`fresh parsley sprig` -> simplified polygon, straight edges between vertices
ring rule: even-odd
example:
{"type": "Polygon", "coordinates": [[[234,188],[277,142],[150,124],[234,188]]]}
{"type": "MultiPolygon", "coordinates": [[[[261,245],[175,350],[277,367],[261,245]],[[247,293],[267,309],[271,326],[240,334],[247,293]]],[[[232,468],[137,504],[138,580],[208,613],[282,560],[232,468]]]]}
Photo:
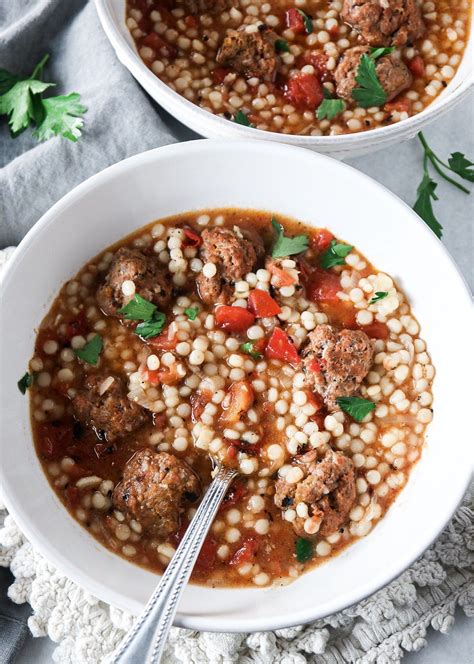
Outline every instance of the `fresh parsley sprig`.
{"type": "Polygon", "coordinates": [[[302,538],[297,538],[295,545],[295,551],[298,562],[303,563],[308,561],[312,558],[314,554],[314,550],[313,545],[309,540],[302,538]]]}
{"type": "Polygon", "coordinates": [[[280,38],[275,40],[275,48],[277,52],[289,52],[290,50],[288,42],[285,40],[280,38]]]}
{"type": "Polygon", "coordinates": [[[307,250],[309,241],[307,235],[300,235],[292,237],[285,237],[283,226],[277,222],[273,217],[271,222],[273,227],[276,232],[277,236],[275,243],[272,250],[272,258],[280,258],[302,253],[307,250]]]}
{"type": "Polygon", "coordinates": [[[247,116],[245,112],[241,110],[239,110],[234,116],[233,121],[238,124],[249,127],[254,127],[254,126],[250,121],[247,116]]]}
{"type": "Polygon", "coordinates": [[[357,397],[338,397],[336,401],[340,408],[358,422],[361,422],[369,413],[375,409],[376,404],[372,401],[357,397]]]}
{"type": "Polygon", "coordinates": [[[23,395],[24,395],[29,387],[33,384],[34,380],[34,374],[30,374],[27,371],[17,383],[18,388],[23,395]]]}
{"type": "Polygon", "coordinates": [[[335,266],[345,264],[345,258],[352,250],[354,246],[339,243],[335,240],[332,240],[328,249],[321,255],[320,261],[322,269],[329,269],[335,266]]]}
{"type": "Polygon", "coordinates": [[[256,350],[253,342],[246,342],[242,344],[241,343],[240,350],[243,352],[249,355],[254,359],[261,359],[262,355],[256,350]]]}
{"type": "Polygon", "coordinates": [[[362,108],[369,108],[373,106],[382,106],[387,100],[387,94],[384,89],[379,80],[376,71],[376,60],[393,52],[394,47],[383,47],[381,48],[372,48],[370,52],[363,54],[360,60],[355,77],[358,86],[352,90],[352,96],[362,108]]]}
{"type": "Polygon", "coordinates": [[[313,31],[313,21],[310,16],[309,16],[304,12],[300,9],[297,9],[297,11],[300,15],[302,17],[305,30],[307,34],[311,34],[313,31]]]}
{"type": "Polygon", "coordinates": [[[74,349],[75,355],[81,360],[91,365],[96,365],[103,347],[103,340],[101,336],[97,334],[81,348],[74,349]]]}
{"type": "Polygon", "coordinates": [[[84,124],[82,116],[87,110],[80,102],[80,96],[77,92],[68,95],[43,98],[43,94],[49,87],[54,87],[55,83],[47,83],[42,80],[43,70],[50,55],[45,55],[35,67],[30,76],[26,77],[20,77],[4,69],[0,69],[0,115],[6,116],[13,138],[30,126],[37,126],[34,135],[40,142],[56,136],[61,136],[75,142],[81,135],[81,130],[84,124]]]}
{"type": "Polygon", "coordinates": [[[326,117],[329,121],[341,113],[346,109],[346,104],[344,100],[333,97],[327,88],[323,86],[322,88],[324,97],[316,112],[317,119],[322,120],[326,117]]]}
{"type": "Polygon", "coordinates": [[[383,299],[388,296],[388,292],[386,291],[376,291],[374,296],[370,299],[369,304],[373,304],[383,299]]]}
{"type": "Polygon", "coordinates": [[[197,307],[190,307],[184,309],[184,313],[185,313],[189,320],[194,321],[196,318],[199,312],[199,308],[197,307]]]}
{"type": "Polygon", "coordinates": [[[417,189],[417,198],[413,207],[414,211],[418,214],[440,239],[442,236],[442,226],[436,217],[433,210],[432,201],[438,200],[436,189],[439,183],[431,179],[428,166],[431,164],[435,171],[446,181],[456,187],[464,193],[469,194],[469,190],[459,182],[448,175],[443,168],[448,170],[465,180],[470,182],[474,182],[474,163],[469,160],[464,154],[457,152],[452,153],[447,164],[438,157],[428,144],[422,132],[417,135],[424,149],[423,164],[423,177],[417,189]]]}
{"type": "Polygon", "coordinates": [[[122,315],[126,320],[141,321],[135,329],[135,333],[145,339],[148,339],[158,335],[162,330],[166,322],[166,318],[165,314],[157,310],[156,305],[137,294],[135,294],[131,300],[117,312],[122,315]]]}

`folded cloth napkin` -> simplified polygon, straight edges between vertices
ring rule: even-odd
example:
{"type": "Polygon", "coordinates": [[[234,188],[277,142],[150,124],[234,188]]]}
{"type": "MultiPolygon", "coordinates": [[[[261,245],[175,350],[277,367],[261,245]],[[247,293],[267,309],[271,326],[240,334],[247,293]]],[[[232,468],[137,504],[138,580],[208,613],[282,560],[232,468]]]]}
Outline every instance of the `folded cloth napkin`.
{"type": "Polygon", "coordinates": [[[79,183],[106,167],[131,155],[159,146],[191,138],[195,135],[157,107],[117,59],[102,29],[92,0],[0,0],[0,67],[15,73],[29,74],[45,53],[51,54],[45,70],[45,80],[58,83],[53,94],[80,93],[82,103],[88,108],[82,137],[75,144],[63,138],[55,138],[40,144],[28,129],[12,141],[6,121],[0,119],[0,247],[18,243],[29,229],[50,206],[79,183]]]}
{"type": "Polygon", "coordinates": [[[26,604],[19,605],[12,602],[7,598],[7,589],[13,582],[13,576],[7,569],[0,569],[0,662],[3,664],[9,664],[14,661],[17,655],[20,651],[27,637],[29,632],[26,621],[32,611],[30,607],[26,604]]]}

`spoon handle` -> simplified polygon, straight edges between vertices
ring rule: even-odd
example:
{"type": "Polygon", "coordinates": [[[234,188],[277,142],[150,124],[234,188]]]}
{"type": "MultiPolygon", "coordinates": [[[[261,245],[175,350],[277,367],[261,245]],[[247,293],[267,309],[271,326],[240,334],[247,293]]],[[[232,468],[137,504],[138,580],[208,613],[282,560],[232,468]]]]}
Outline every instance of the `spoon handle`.
{"type": "Polygon", "coordinates": [[[113,664],[135,664],[139,662],[150,664],[156,664],[160,661],[182,592],[190,576],[201,547],[223,498],[237,473],[221,466],[208,489],[179,546],[148,603],[130,631],[119,646],[112,659],[113,664]]]}

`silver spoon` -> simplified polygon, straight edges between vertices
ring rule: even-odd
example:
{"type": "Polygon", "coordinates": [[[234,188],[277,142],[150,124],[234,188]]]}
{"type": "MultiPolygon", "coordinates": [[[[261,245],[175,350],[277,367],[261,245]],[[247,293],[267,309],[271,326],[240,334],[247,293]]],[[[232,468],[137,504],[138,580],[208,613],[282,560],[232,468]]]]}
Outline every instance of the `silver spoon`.
{"type": "Polygon", "coordinates": [[[220,466],[184,536],[152,596],[142,613],[137,619],[133,627],[118,647],[112,658],[112,664],[157,664],[161,659],[167,639],[168,633],[172,625],[180,597],[189,579],[202,545],[224,496],[236,475],[237,471],[220,466]]]}

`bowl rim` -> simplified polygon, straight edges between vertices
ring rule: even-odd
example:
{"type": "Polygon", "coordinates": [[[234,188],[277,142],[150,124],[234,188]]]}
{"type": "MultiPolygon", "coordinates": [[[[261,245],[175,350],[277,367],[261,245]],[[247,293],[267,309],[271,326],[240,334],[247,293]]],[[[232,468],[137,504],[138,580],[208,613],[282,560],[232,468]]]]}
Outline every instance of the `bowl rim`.
{"type": "MultiPolygon", "coordinates": [[[[331,136],[308,136],[268,131],[237,124],[207,111],[173,90],[149,69],[144,63],[137,52],[125,38],[115,20],[110,8],[110,3],[115,0],[95,0],[96,9],[103,28],[118,58],[141,85],[147,84],[146,88],[153,98],[178,120],[192,129],[212,138],[217,134],[209,136],[208,129],[212,128],[222,136],[264,140],[272,142],[282,142],[315,149],[319,148],[352,149],[363,148],[362,143],[378,141],[381,148],[385,142],[395,138],[401,133],[407,133],[413,136],[428,123],[446,112],[465,97],[474,86],[474,71],[463,81],[437,103],[437,99],[419,113],[397,123],[361,132],[331,136]],[[195,130],[187,121],[194,116],[200,128],[195,130]],[[149,92],[148,86],[156,91],[156,97],[149,92]]],[[[471,32],[470,40],[474,39],[471,32]]]]}
{"type": "MultiPolygon", "coordinates": [[[[270,622],[267,617],[254,617],[246,621],[228,617],[177,614],[175,624],[186,628],[204,631],[247,632],[272,630],[306,623],[342,610],[364,599],[389,583],[414,562],[433,542],[449,521],[463,497],[471,478],[471,468],[467,464],[463,473],[463,481],[451,489],[449,503],[436,525],[426,535],[422,544],[415,550],[407,548],[407,554],[394,563],[389,575],[379,571],[363,586],[347,594],[342,601],[337,597],[331,602],[326,602],[322,611],[316,607],[313,613],[306,609],[293,611],[287,617],[279,616],[277,620],[270,622]]],[[[65,208],[87,195],[115,176],[136,166],[163,159],[172,159],[175,154],[186,152],[226,151],[231,144],[242,150],[266,152],[270,155],[276,151],[300,153],[303,149],[293,146],[255,141],[203,139],[165,146],[135,155],[107,168],[78,185],[50,208],[24,238],[4,269],[2,276],[2,285],[7,288],[10,274],[20,257],[50,225],[57,222],[65,208]]],[[[43,532],[38,529],[20,502],[15,504],[9,497],[8,488],[12,483],[0,463],[0,482],[5,488],[5,504],[19,527],[35,548],[69,578],[99,598],[113,605],[130,611],[131,602],[124,604],[124,596],[88,576],[87,571],[70,561],[59,549],[53,548],[43,532]]],[[[368,176],[340,161],[339,168],[358,178],[366,179],[405,208],[415,222],[421,225],[427,237],[435,240],[434,234],[412,210],[394,194],[368,176]]],[[[444,246],[439,243],[446,258],[457,273],[459,286],[467,305],[471,300],[467,285],[454,261],[444,246]]],[[[305,158],[311,157],[315,164],[334,160],[325,155],[305,151],[305,158]]],[[[252,589],[258,602],[258,593],[266,590],[252,589]]],[[[138,612],[141,607],[137,604],[135,608],[138,612]]]]}

